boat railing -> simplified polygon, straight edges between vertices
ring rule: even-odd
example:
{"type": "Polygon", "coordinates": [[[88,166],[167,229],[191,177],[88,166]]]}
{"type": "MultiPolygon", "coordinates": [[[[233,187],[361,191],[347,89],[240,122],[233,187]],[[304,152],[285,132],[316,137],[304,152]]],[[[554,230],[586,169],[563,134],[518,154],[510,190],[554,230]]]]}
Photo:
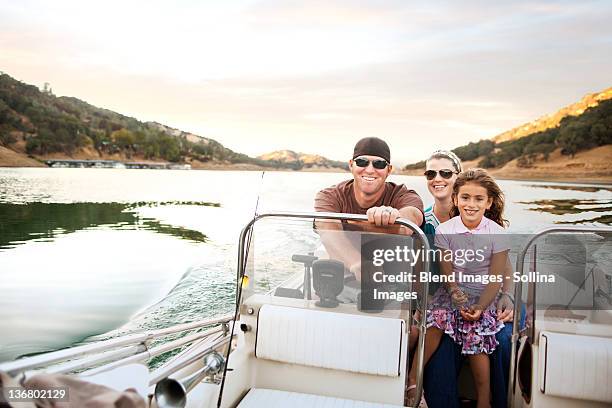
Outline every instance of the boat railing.
{"type": "MultiPolygon", "coordinates": [[[[604,233],[608,234],[612,233],[612,227],[566,226],[562,227],[552,227],[541,230],[533,234],[518,253],[516,264],[516,271],[520,276],[524,276],[524,262],[527,254],[536,240],[547,234],[556,233],[604,233]]],[[[507,404],[508,408],[514,407],[514,393],[516,385],[518,344],[520,333],[520,313],[514,313],[512,325],[513,330],[511,340],[511,354],[507,404]]],[[[522,284],[516,284],[514,289],[515,311],[519,311],[523,309],[522,292],[522,284]]]]}
{"type": "MultiPolygon", "coordinates": [[[[166,328],[124,335],[113,338],[19,359],[11,362],[0,363],[0,370],[14,377],[20,375],[28,375],[35,370],[44,369],[45,373],[92,375],[107,371],[128,364],[146,362],[153,358],[188,345],[198,344],[197,352],[188,352],[153,370],[149,376],[149,385],[153,385],[201,359],[212,352],[226,346],[229,354],[229,344],[233,336],[234,324],[231,323],[239,316],[235,313],[190,323],[184,323],[166,328]],[[167,338],[171,335],[183,335],[179,338],[167,338]]],[[[367,221],[367,216],[337,213],[318,213],[278,212],[258,215],[243,228],[239,239],[238,274],[239,282],[243,281],[248,253],[247,238],[256,221],[271,217],[285,217],[318,220],[328,220],[367,221]]],[[[422,392],[424,342],[426,330],[425,319],[421,319],[416,323],[419,329],[419,337],[417,345],[418,364],[417,371],[417,402],[422,392]]],[[[411,230],[425,250],[429,252],[429,242],[421,229],[409,220],[399,218],[394,223],[411,230]]],[[[420,312],[423,317],[427,308],[427,296],[420,303],[420,312]]],[[[425,259],[422,265],[425,271],[429,269],[429,261],[425,259]]],[[[425,281],[422,288],[423,293],[427,293],[429,285],[425,281]]],[[[242,286],[240,283],[237,290],[239,299],[242,286]]]]}
{"type": "MultiPolygon", "coordinates": [[[[271,212],[257,215],[242,229],[239,240],[237,280],[238,284],[237,297],[237,304],[239,304],[242,285],[246,270],[246,264],[248,256],[249,237],[256,222],[266,218],[271,218],[275,217],[282,218],[304,219],[313,221],[326,220],[368,222],[368,217],[365,215],[342,213],[318,212],[271,212]]],[[[416,404],[420,401],[423,390],[424,350],[426,327],[426,319],[421,319],[412,322],[419,330],[419,334],[415,356],[417,359],[417,371],[416,404]]],[[[418,239],[423,248],[425,253],[429,253],[430,247],[429,242],[424,232],[416,224],[409,220],[404,218],[397,218],[394,225],[396,225],[408,228],[418,239]]],[[[420,305],[419,311],[421,316],[425,316],[427,309],[427,296],[423,296],[420,305]]],[[[425,257],[422,264],[423,271],[429,271],[429,258],[425,257]]],[[[422,292],[427,295],[429,288],[428,281],[422,282],[422,292]]],[[[411,323],[409,327],[414,326],[411,323]]]]}
{"type": "MultiPolygon", "coordinates": [[[[110,339],[91,343],[20,359],[0,364],[0,369],[13,377],[32,370],[44,368],[46,373],[65,374],[79,372],[85,375],[91,375],[110,370],[123,365],[140,362],[144,362],[168,352],[199,341],[209,343],[201,349],[213,349],[229,342],[229,325],[235,316],[229,315],[188,323],[180,324],[166,328],[125,335],[110,339]],[[164,342],[157,342],[171,335],[183,335],[180,338],[164,342]]],[[[150,384],[153,384],[179,370],[197,359],[199,353],[195,359],[189,356],[189,362],[182,365],[172,364],[161,367],[151,374],[150,384]]]]}

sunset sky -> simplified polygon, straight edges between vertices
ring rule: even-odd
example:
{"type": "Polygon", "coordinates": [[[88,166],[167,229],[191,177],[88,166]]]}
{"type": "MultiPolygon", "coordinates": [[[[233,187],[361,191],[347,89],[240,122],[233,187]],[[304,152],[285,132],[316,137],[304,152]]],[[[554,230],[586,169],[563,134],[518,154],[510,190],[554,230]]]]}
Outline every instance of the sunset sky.
{"type": "Polygon", "coordinates": [[[494,135],[558,109],[588,94],[612,86],[612,1],[518,2],[454,1],[442,2],[376,1],[124,1],[0,1],[0,70],[22,81],[40,86],[49,81],[56,95],[74,96],[98,106],[146,121],[152,120],[214,139],[239,152],[255,155],[285,148],[340,160],[349,159],[355,140],[365,136],[378,136],[390,142],[393,162],[398,165],[419,160],[437,148],[451,148],[494,135]]]}

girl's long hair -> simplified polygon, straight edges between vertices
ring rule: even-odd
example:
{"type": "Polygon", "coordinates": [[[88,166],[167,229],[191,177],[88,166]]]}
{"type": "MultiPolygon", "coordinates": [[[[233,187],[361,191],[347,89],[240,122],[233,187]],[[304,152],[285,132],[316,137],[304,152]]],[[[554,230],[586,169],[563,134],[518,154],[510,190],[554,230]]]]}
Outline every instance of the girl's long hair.
{"type": "MultiPolygon", "coordinates": [[[[490,209],[486,210],[484,215],[502,227],[506,227],[509,223],[503,216],[505,204],[503,192],[492,177],[483,169],[479,168],[473,168],[465,171],[459,174],[454,184],[452,196],[454,203],[458,195],[459,189],[468,183],[474,183],[484,187],[487,191],[488,197],[492,198],[492,204],[490,209]]],[[[459,215],[459,211],[458,207],[454,205],[451,211],[451,217],[459,215]]]]}

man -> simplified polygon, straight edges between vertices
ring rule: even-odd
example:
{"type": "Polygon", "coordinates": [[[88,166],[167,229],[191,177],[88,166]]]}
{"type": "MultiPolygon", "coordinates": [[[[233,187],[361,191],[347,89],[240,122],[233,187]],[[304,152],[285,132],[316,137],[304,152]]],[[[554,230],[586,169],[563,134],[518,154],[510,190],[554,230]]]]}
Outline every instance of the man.
{"type": "MultiPolygon", "coordinates": [[[[367,215],[369,224],[374,227],[387,227],[393,225],[398,217],[405,218],[420,226],[423,221],[423,204],[421,199],[414,190],[408,190],[405,186],[385,181],[393,169],[390,163],[390,149],[386,142],[376,137],[368,137],[358,141],[354,148],[353,156],[348,164],[354,179],[347,180],[336,185],[319,191],[316,196],[314,206],[317,212],[326,212],[360,214],[367,215]]],[[[358,249],[340,234],[327,234],[325,230],[336,230],[344,229],[337,223],[326,222],[324,228],[320,228],[324,223],[317,223],[324,244],[331,258],[342,260],[353,273],[360,279],[360,254],[358,249]]]]}

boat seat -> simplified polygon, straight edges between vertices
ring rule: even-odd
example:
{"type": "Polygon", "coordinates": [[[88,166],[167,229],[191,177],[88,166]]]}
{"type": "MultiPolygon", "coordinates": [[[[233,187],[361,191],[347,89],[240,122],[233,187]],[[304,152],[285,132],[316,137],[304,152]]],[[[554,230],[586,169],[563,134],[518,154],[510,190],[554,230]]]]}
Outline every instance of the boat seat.
{"type": "Polygon", "coordinates": [[[402,353],[402,337],[404,333],[404,321],[400,319],[358,315],[264,304],[261,308],[258,315],[255,351],[255,357],[286,363],[381,376],[397,377],[401,375],[402,353]]]}
{"type": "Polygon", "coordinates": [[[402,408],[401,406],[360,401],[331,397],[300,393],[257,388],[252,388],[242,400],[237,408],[285,408],[289,407],[296,408],[315,408],[319,407],[328,408],[402,408]]]}
{"type": "Polygon", "coordinates": [[[546,395],[584,400],[612,403],[612,339],[608,338],[547,332],[542,332],[540,336],[539,359],[539,382],[540,390],[546,395]]]}

